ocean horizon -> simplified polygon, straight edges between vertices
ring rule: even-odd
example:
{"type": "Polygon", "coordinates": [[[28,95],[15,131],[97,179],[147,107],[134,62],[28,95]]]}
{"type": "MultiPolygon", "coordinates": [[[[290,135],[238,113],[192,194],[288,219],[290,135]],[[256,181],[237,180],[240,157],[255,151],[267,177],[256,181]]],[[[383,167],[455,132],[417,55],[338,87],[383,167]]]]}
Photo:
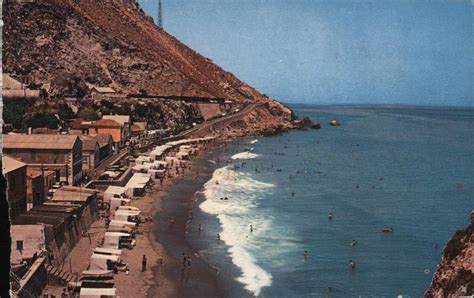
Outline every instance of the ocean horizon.
{"type": "Polygon", "coordinates": [[[193,224],[202,223],[203,233],[191,228],[188,237],[209,264],[219,269],[228,296],[294,297],[309,296],[421,296],[429,286],[443,249],[455,230],[463,228],[473,208],[474,129],[474,109],[466,108],[419,107],[347,105],[290,105],[296,114],[320,122],[323,127],[319,130],[291,131],[282,135],[243,139],[232,142],[229,147],[230,161],[222,163],[197,196],[198,203],[194,211],[193,224]],[[336,118],[342,125],[334,128],[327,123],[336,118]],[[381,233],[384,227],[393,228],[393,233],[381,233]],[[355,271],[349,268],[349,260],[355,261],[355,271]],[[349,245],[355,239],[358,245],[349,245]]]}

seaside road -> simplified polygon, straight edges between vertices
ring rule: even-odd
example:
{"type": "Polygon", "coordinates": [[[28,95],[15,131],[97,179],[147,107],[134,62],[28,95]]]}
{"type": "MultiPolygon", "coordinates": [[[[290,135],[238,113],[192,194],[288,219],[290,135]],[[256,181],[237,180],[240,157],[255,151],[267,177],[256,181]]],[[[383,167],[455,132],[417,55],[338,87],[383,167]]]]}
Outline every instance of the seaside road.
{"type": "Polygon", "coordinates": [[[254,103],[248,105],[238,112],[228,115],[207,121],[200,124],[195,127],[188,130],[184,132],[180,135],[184,138],[192,136],[203,136],[208,135],[212,128],[224,123],[227,124],[240,117],[254,110],[259,107],[264,105],[260,103],[254,103]]]}

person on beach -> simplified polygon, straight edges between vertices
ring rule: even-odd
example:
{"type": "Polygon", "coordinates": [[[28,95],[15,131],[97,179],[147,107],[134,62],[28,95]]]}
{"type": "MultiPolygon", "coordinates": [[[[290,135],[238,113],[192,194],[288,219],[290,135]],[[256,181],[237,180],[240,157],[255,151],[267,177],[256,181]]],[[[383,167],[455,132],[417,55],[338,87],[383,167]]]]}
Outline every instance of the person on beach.
{"type": "Polygon", "coordinates": [[[142,272],[146,271],[147,259],[145,253],[142,257],[142,272]]]}
{"type": "Polygon", "coordinates": [[[187,258],[186,265],[188,269],[191,269],[191,259],[189,255],[187,258]]]}
{"type": "Polygon", "coordinates": [[[352,260],[350,260],[349,263],[349,268],[354,271],[355,270],[355,266],[356,266],[354,261],[352,260]]]}
{"type": "Polygon", "coordinates": [[[250,225],[250,230],[251,234],[253,231],[253,227],[254,226],[250,225]]]}
{"type": "Polygon", "coordinates": [[[304,260],[306,261],[308,257],[308,252],[306,249],[304,252],[304,260]]]}
{"type": "Polygon", "coordinates": [[[61,294],[61,298],[69,297],[69,295],[66,288],[63,288],[63,290],[61,294]]]}
{"type": "Polygon", "coordinates": [[[329,212],[328,217],[329,221],[332,221],[333,215],[333,213],[331,212],[329,212]]]}
{"type": "Polygon", "coordinates": [[[187,257],[185,253],[183,251],[182,255],[183,257],[182,265],[183,263],[183,267],[186,267],[186,263],[187,257]]]}
{"type": "Polygon", "coordinates": [[[173,230],[174,225],[175,221],[174,218],[170,217],[169,220],[169,229],[172,230],[173,230]]]}

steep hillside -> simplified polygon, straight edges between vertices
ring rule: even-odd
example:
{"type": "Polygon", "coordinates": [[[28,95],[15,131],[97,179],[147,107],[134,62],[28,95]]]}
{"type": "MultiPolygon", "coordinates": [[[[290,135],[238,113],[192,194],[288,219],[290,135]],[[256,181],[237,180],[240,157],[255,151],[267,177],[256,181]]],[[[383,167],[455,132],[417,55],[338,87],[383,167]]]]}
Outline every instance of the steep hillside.
{"type": "Polygon", "coordinates": [[[147,17],[133,0],[38,0],[33,3],[19,4],[6,4],[4,8],[4,27],[3,62],[4,72],[11,73],[17,78],[27,78],[29,82],[47,89],[54,95],[72,95],[85,93],[86,82],[103,86],[110,85],[126,93],[139,93],[141,89],[152,95],[173,95],[219,97],[241,102],[247,99],[254,101],[266,101],[264,96],[180,42],[174,37],[159,29],[150,17],[147,17]]]}
{"type": "Polygon", "coordinates": [[[454,297],[474,295],[474,212],[471,224],[466,229],[457,231],[445,247],[438,269],[435,273],[430,287],[425,294],[425,297],[454,297]]]}

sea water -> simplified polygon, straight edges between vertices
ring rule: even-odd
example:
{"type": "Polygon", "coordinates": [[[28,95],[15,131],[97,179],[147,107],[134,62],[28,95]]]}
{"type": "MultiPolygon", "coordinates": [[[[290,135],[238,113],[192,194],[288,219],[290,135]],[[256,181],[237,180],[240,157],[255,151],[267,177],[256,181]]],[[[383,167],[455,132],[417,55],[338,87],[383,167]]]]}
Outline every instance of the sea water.
{"type": "MultiPolygon", "coordinates": [[[[347,297],[352,296],[381,296],[394,297],[398,295],[421,296],[428,287],[444,246],[456,230],[465,227],[469,222],[474,203],[474,110],[458,108],[430,108],[367,106],[294,106],[294,110],[298,116],[307,116],[322,123],[321,130],[293,131],[279,136],[244,139],[232,145],[233,155],[230,163],[222,163],[205,186],[199,200],[199,209],[203,212],[195,219],[204,225],[201,233],[191,232],[206,259],[223,273],[232,265],[235,269],[233,280],[242,287],[248,296],[278,297],[325,296],[347,297]],[[327,122],[336,118],[342,125],[337,127],[329,126],[327,122]],[[393,227],[393,233],[382,233],[383,227],[393,227]],[[348,267],[349,260],[356,262],[355,271],[348,267]],[[356,240],[358,244],[351,247],[351,240],[356,240]],[[333,215],[332,221],[327,217],[330,211],[333,215]],[[308,251],[308,258],[304,258],[304,251],[308,251]],[[250,154],[243,149],[252,149],[250,154]]],[[[242,296],[240,292],[231,290],[227,294],[231,296],[242,296]]]]}

